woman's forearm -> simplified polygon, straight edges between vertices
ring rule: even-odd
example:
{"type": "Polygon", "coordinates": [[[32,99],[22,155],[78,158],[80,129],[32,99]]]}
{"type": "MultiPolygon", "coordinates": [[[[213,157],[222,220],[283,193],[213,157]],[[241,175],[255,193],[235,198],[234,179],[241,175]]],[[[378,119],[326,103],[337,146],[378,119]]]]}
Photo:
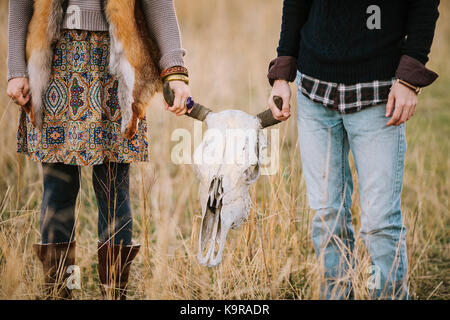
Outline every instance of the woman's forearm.
{"type": "Polygon", "coordinates": [[[26,37],[28,26],[32,16],[33,10],[33,0],[9,0],[9,7],[8,32],[8,54],[7,65],[8,69],[7,80],[19,77],[27,77],[26,54],[26,37]]]}
{"type": "Polygon", "coordinates": [[[150,30],[155,37],[160,49],[161,53],[160,68],[165,69],[174,66],[184,66],[183,56],[185,55],[185,51],[181,46],[181,40],[179,27],[173,3],[173,0],[143,0],[143,5],[145,17],[150,30]]]}

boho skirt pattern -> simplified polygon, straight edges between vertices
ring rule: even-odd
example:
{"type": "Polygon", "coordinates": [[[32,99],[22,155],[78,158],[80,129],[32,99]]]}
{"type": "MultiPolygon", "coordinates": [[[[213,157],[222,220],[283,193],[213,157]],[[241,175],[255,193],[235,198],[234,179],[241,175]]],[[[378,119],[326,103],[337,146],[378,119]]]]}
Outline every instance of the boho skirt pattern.
{"type": "Polygon", "coordinates": [[[108,32],[98,32],[74,30],[62,30],[60,40],[54,45],[54,55],[49,85],[44,97],[44,115],[42,129],[37,129],[32,125],[28,116],[23,110],[21,113],[17,135],[18,145],[17,151],[26,154],[30,159],[41,162],[58,163],[77,165],[96,165],[107,161],[123,163],[128,163],[148,160],[148,148],[147,125],[145,120],[139,121],[138,131],[132,139],[125,139],[121,133],[121,116],[118,98],[118,80],[108,72],[110,36],[108,32]]]}

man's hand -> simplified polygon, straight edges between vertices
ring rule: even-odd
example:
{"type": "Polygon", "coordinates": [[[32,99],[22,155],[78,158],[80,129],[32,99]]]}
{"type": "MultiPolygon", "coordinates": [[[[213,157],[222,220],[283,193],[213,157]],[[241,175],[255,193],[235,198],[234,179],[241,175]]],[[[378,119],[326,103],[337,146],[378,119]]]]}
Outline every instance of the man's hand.
{"type": "Polygon", "coordinates": [[[7,91],[7,95],[16,103],[21,106],[25,106],[29,101],[31,97],[29,93],[29,83],[28,78],[13,78],[8,81],[7,91]]]}
{"type": "Polygon", "coordinates": [[[290,87],[288,82],[284,80],[275,80],[268,103],[269,108],[270,108],[275,119],[282,121],[287,120],[290,116],[290,108],[289,101],[290,103],[291,92],[290,87]],[[273,96],[280,96],[283,100],[283,106],[281,112],[275,104],[273,100],[273,96]]]}
{"type": "Polygon", "coordinates": [[[185,104],[187,98],[191,96],[191,93],[188,85],[187,85],[182,81],[170,81],[169,83],[170,87],[173,91],[175,96],[174,103],[172,107],[168,106],[165,101],[165,108],[173,113],[178,116],[184,115],[187,111],[189,114],[191,110],[188,110],[185,104]]]}
{"type": "Polygon", "coordinates": [[[388,102],[386,108],[386,112],[385,116],[389,118],[394,110],[394,112],[391,119],[387,122],[387,126],[391,126],[393,125],[398,126],[410,119],[414,115],[418,99],[417,98],[417,94],[412,90],[405,86],[400,83],[396,82],[392,87],[389,95],[388,102]]]}

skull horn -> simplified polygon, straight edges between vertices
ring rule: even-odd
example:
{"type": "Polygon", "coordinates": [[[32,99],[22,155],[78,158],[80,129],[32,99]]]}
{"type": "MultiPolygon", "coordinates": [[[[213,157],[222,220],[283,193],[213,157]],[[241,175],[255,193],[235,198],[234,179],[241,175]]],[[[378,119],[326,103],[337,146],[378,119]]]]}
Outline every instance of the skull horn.
{"type": "MultiPolygon", "coordinates": [[[[186,113],[186,115],[192,118],[196,119],[200,121],[204,121],[206,117],[212,110],[201,105],[195,102],[192,108],[190,113],[186,113]]],[[[166,82],[163,87],[163,92],[164,98],[166,102],[169,106],[173,106],[175,96],[173,91],[170,87],[169,82],[166,82]]]]}
{"type": "MultiPolygon", "coordinates": [[[[268,109],[258,114],[257,117],[260,119],[262,128],[266,128],[272,126],[281,122],[281,121],[274,118],[271,110],[269,109],[268,109]]],[[[276,106],[281,110],[282,108],[283,102],[282,98],[278,96],[273,96],[273,100],[276,106]]]]}

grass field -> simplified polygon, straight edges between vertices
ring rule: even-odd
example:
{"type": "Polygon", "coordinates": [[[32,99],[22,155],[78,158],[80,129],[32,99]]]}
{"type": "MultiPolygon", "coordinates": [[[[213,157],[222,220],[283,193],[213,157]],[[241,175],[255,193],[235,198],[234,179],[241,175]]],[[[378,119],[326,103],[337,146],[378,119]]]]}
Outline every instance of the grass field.
{"type": "MultiPolygon", "coordinates": [[[[170,140],[174,129],[183,127],[193,132],[193,121],[187,118],[177,118],[163,109],[160,96],[148,111],[150,138],[150,163],[133,165],[131,194],[135,220],[134,238],[144,246],[132,267],[130,294],[135,299],[313,299],[319,298],[319,266],[315,259],[311,239],[311,220],[313,213],[308,207],[298,148],[295,116],[281,127],[281,165],[277,175],[261,177],[252,190],[252,208],[248,222],[238,230],[231,232],[222,264],[214,269],[204,268],[197,263],[197,239],[201,214],[197,196],[197,182],[190,166],[173,164],[170,159],[171,147],[177,143],[170,140]]],[[[413,299],[450,299],[449,184],[450,58],[450,3],[442,0],[441,15],[428,67],[440,73],[440,78],[420,96],[418,110],[407,126],[408,146],[402,207],[406,223],[411,295],[413,299]]],[[[188,51],[186,61],[190,71],[193,96],[203,104],[218,110],[233,107],[252,113],[265,109],[270,88],[266,80],[267,64],[275,54],[281,18],[281,0],[176,0],[184,46],[188,51]]],[[[39,214],[42,191],[42,171],[38,165],[16,154],[15,136],[19,109],[6,97],[6,81],[0,81],[0,221],[0,299],[35,299],[39,294],[39,285],[42,280],[40,264],[32,253],[32,244],[39,241],[39,214]]],[[[82,289],[75,294],[78,299],[97,299],[101,297],[98,289],[97,262],[97,209],[90,176],[90,168],[83,168],[82,186],[77,205],[77,220],[78,262],[82,276],[82,289]]],[[[355,253],[360,263],[351,275],[357,299],[368,298],[366,289],[368,256],[358,236],[355,253]]],[[[7,47],[7,0],[0,0],[0,78],[5,80],[5,66],[7,47]]],[[[359,225],[359,196],[356,189],[353,209],[356,231],[359,225]]]]}

